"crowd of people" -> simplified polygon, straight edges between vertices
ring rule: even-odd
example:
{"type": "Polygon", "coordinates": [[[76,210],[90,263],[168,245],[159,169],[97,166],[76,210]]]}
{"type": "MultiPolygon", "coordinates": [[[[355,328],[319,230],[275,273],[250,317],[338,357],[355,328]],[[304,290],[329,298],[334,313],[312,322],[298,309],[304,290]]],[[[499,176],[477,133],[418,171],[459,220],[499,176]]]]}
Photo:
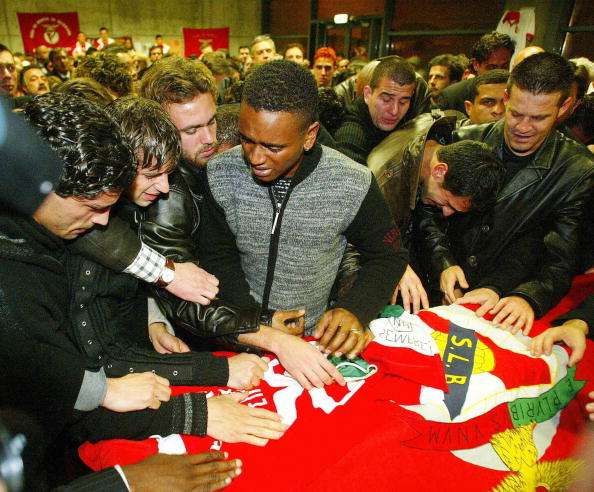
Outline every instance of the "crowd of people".
{"type": "MultiPolygon", "coordinates": [[[[71,455],[82,441],[185,433],[262,446],[287,430],[276,413],[240,404],[242,392],[208,398],[202,392],[172,397],[170,385],[228,386],[239,391],[257,387],[268,366],[264,353],[274,353],[288,373],[307,389],[346,381],[327,356],[354,358],[372,340],[368,326],[386,303],[400,303],[410,312],[445,303],[479,303],[478,316],[489,313],[500,329],[530,334],[533,320],[545,314],[568,292],[574,275],[592,270],[594,159],[594,64],[584,58],[572,61],[534,46],[517,52],[509,36],[495,32],[482,36],[469,56],[442,54],[429,61],[426,81],[409,61],[395,55],[373,60],[340,58],[332,47],[320,47],[309,63],[303,45],[289,44],[281,56],[269,35],[258,35],[249,46],[240,46],[237,57],[205,45],[198,60],[172,55],[160,35],[145,58],[135,53],[131,41],[118,45],[103,27],[94,45],[81,32],[74,50],[39,48],[30,56],[18,56],[0,43],[0,95],[62,159],[61,178],[31,217],[4,210],[0,216],[0,417],[10,429],[34,436],[24,455],[29,488],[62,485],[65,490],[188,490],[222,488],[241,473],[242,462],[215,451],[193,456],[156,456],[132,466],[118,467],[74,480],[71,455]],[[222,347],[238,353],[229,359],[212,355],[222,347]],[[304,341],[302,335],[314,336],[317,346],[304,341]]],[[[556,341],[571,347],[571,365],[579,362],[592,331],[594,308],[592,295],[584,305],[532,340],[533,355],[548,354],[556,341]]],[[[594,417],[594,402],[586,410],[594,417]]]]}

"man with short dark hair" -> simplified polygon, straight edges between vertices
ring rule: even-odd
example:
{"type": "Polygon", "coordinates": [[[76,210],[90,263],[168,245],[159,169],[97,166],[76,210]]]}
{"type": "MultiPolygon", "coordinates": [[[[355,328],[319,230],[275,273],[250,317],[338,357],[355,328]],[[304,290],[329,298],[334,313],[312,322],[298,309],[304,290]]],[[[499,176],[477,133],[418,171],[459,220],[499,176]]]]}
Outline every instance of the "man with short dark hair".
{"type": "Polygon", "coordinates": [[[52,69],[47,73],[48,77],[52,76],[57,78],[61,81],[67,80],[71,77],[70,68],[70,64],[68,56],[65,49],[61,48],[55,48],[50,51],[49,57],[49,61],[51,64],[52,69]]]}
{"type": "MultiPolygon", "coordinates": [[[[515,44],[513,40],[507,35],[493,31],[493,32],[483,35],[473,47],[471,65],[473,72],[478,76],[490,70],[499,69],[508,70],[511,58],[514,52],[515,44]]],[[[464,105],[464,100],[470,100],[470,93],[472,89],[472,79],[464,79],[444,89],[436,99],[436,105],[442,109],[453,109],[461,112],[465,112],[464,105]]]]}
{"type": "Polygon", "coordinates": [[[284,59],[291,61],[299,65],[306,66],[308,62],[306,60],[304,47],[299,43],[291,43],[286,46],[284,54],[284,59]]]}
{"type": "Polygon", "coordinates": [[[20,83],[22,91],[27,95],[33,96],[49,92],[49,86],[47,77],[39,65],[30,65],[22,69],[20,76],[20,83]]]}
{"type": "Polygon", "coordinates": [[[95,46],[97,50],[102,50],[115,43],[115,40],[109,36],[109,30],[105,27],[100,27],[99,32],[99,38],[95,42],[95,46]]]}
{"type": "Polygon", "coordinates": [[[368,166],[376,177],[396,224],[400,228],[404,246],[411,252],[411,264],[397,286],[391,302],[396,303],[398,294],[402,296],[402,306],[411,312],[428,307],[428,298],[416,272],[424,279],[428,273],[418,246],[415,232],[418,228],[415,210],[424,203],[440,209],[443,217],[473,211],[481,212],[491,207],[503,180],[504,167],[483,143],[468,141],[452,143],[452,133],[464,115],[451,111],[439,114],[435,112],[420,115],[390,135],[372,151],[368,159],[368,166]]]}
{"type": "Polygon", "coordinates": [[[581,102],[567,120],[565,124],[567,131],[571,133],[571,137],[575,140],[580,142],[588,147],[594,153],[594,94],[588,94],[583,97],[581,102]]]}
{"type": "Polygon", "coordinates": [[[85,56],[88,50],[92,45],[87,39],[85,32],[79,32],[77,35],[77,40],[74,48],[72,51],[72,56],[76,59],[85,56]]]}
{"type": "Polygon", "coordinates": [[[417,86],[416,75],[413,66],[403,59],[390,57],[381,61],[373,71],[369,84],[365,85],[362,98],[357,98],[352,105],[348,107],[343,122],[334,135],[337,143],[337,149],[361,164],[365,164],[370,151],[391,132],[406,121],[414,111],[410,104],[417,86]]]}
{"type": "Polygon", "coordinates": [[[238,57],[239,61],[243,64],[245,64],[250,56],[250,50],[249,46],[240,46],[238,50],[238,57]]]}
{"type": "Polygon", "coordinates": [[[162,49],[163,55],[168,55],[170,52],[170,46],[164,42],[164,40],[162,34],[156,34],[155,37],[155,43],[153,43],[157,46],[160,46],[162,49]]]}
{"type": "Polygon", "coordinates": [[[443,232],[445,224],[435,219],[427,219],[425,223],[426,242],[436,274],[440,274],[440,285],[448,301],[452,302],[461,295],[455,291],[456,287],[475,289],[456,302],[477,302],[484,305],[476,312],[479,316],[489,311],[495,315],[494,322],[515,332],[523,328],[525,334],[530,331],[534,317],[542,316],[567,292],[576,269],[584,210],[591,195],[594,181],[594,158],[584,147],[568,139],[554,129],[558,118],[571,107],[570,89],[573,78],[572,67],[559,54],[539,53],[527,58],[516,66],[510,76],[505,95],[506,108],[505,117],[496,123],[463,127],[455,132],[456,139],[481,140],[494,149],[506,167],[506,178],[492,213],[476,216],[468,214],[449,217],[447,234],[443,232]]]}
{"type": "Polygon", "coordinates": [[[155,45],[150,47],[149,52],[149,57],[151,64],[153,64],[163,58],[163,49],[161,46],[155,45]]]}
{"type": "Polygon", "coordinates": [[[465,108],[471,124],[482,124],[497,121],[503,117],[505,109],[504,102],[503,102],[505,90],[509,75],[508,70],[496,69],[484,73],[472,79],[472,89],[469,100],[464,101],[465,108]]]}
{"type": "Polygon", "coordinates": [[[230,149],[240,144],[240,139],[238,123],[239,121],[239,104],[225,104],[218,107],[216,115],[217,125],[217,152],[219,153],[230,149]]]}
{"type": "MultiPolygon", "coordinates": [[[[289,61],[279,60],[258,67],[247,78],[243,92],[239,123],[241,145],[219,155],[210,161],[207,168],[208,188],[204,206],[205,223],[200,232],[201,259],[204,266],[220,278],[222,296],[241,305],[259,304],[263,309],[286,309],[298,306],[306,308],[306,334],[315,335],[323,352],[353,357],[364,349],[368,339],[366,326],[389,297],[391,289],[405,270],[406,256],[399,248],[399,236],[371,172],[338,152],[315,143],[319,127],[317,111],[318,99],[316,83],[310,72],[289,61]],[[350,291],[338,299],[334,308],[328,310],[329,297],[347,242],[356,246],[361,253],[361,268],[350,291]]],[[[239,341],[275,352],[284,367],[306,388],[320,387],[334,380],[345,383],[320,350],[292,335],[268,328],[239,336],[239,341]]]]}
{"type": "Polygon", "coordinates": [[[17,71],[13,55],[9,48],[2,44],[0,44],[0,96],[5,96],[12,97],[18,92],[17,79],[17,71]]]}
{"type": "Polygon", "coordinates": [[[437,56],[430,60],[429,65],[428,83],[429,89],[429,94],[433,102],[438,95],[447,87],[452,84],[461,80],[465,69],[457,56],[450,54],[445,54],[437,56]]]}

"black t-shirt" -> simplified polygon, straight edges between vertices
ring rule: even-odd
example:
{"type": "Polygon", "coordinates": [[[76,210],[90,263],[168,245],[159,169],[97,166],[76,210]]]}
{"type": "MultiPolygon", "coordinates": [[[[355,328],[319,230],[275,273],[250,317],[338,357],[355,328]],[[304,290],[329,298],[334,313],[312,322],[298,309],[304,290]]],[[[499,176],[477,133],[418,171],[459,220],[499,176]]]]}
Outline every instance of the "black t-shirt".
{"type": "Polygon", "coordinates": [[[502,160],[506,170],[505,182],[508,183],[517,173],[519,171],[524,168],[531,163],[533,158],[533,154],[525,156],[519,156],[512,152],[504,141],[503,146],[502,160]]]}

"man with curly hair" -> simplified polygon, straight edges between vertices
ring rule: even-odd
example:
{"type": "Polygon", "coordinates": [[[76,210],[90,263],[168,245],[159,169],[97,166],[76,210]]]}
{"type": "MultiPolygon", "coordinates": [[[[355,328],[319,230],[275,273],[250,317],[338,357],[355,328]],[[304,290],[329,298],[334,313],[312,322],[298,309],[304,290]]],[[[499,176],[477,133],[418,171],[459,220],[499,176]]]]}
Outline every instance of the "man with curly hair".
{"type": "Polygon", "coordinates": [[[116,54],[107,52],[99,52],[92,56],[88,56],[82,59],[76,69],[75,73],[76,77],[87,77],[96,81],[108,89],[114,98],[121,97],[130,94],[132,91],[133,80],[128,67],[124,62],[120,60],[116,54]]]}
{"type": "Polygon", "coordinates": [[[260,66],[247,78],[240,108],[239,127],[241,145],[214,157],[207,166],[208,188],[203,209],[204,221],[199,235],[202,264],[220,279],[222,296],[240,305],[259,305],[264,309],[286,309],[301,307],[306,308],[306,333],[318,338],[320,351],[297,337],[263,326],[258,332],[239,335],[239,341],[274,352],[284,366],[305,388],[320,387],[334,380],[344,381],[324,355],[331,353],[353,357],[362,351],[369,339],[366,325],[389,299],[392,286],[396,284],[406,267],[407,255],[400,250],[398,229],[394,225],[377,184],[370,171],[341,154],[316,142],[319,128],[317,86],[310,72],[289,61],[279,60],[260,66]],[[361,253],[361,268],[350,291],[339,297],[334,309],[328,309],[329,298],[347,242],[352,243],[361,253]]]}

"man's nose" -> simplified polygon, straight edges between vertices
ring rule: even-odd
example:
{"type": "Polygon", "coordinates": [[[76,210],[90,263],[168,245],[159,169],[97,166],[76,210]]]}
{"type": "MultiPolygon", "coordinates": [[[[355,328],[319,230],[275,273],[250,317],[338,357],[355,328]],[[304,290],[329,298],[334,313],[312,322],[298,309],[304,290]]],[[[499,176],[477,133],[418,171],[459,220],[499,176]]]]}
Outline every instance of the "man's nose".
{"type": "Polygon", "coordinates": [[[105,210],[105,211],[97,213],[93,216],[92,222],[95,224],[100,225],[107,225],[109,219],[110,209],[105,210]]]}
{"type": "Polygon", "coordinates": [[[445,205],[441,207],[442,209],[442,213],[444,217],[448,217],[454,214],[455,212],[455,210],[449,206],[445,205]]]}
{"type": "Polygon", "coordinates": [[[169,193],[169,183],[168,176],[166,173],[162,173],[164,174],[160,175],[156,183],[156,187],[159,192],[165,194],[169,193]]]}
{"type": "Polygon", "coordinates": [[[249,160],[252,165],[260,165],[264,163],[266,159],[265,153],[263,149],[260,145],[252,145],[247,154],[249,160]]]}

